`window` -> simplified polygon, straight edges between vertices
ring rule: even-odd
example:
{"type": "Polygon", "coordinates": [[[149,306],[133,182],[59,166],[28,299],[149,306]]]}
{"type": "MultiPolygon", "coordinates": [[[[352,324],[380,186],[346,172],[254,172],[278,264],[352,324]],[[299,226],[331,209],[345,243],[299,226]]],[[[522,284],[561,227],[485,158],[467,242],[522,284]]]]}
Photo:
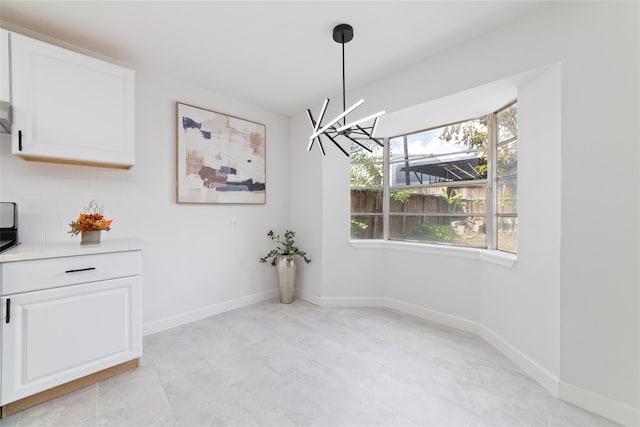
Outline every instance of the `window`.
{"type": "Polygon", "coordinates": [[[377,239],[409,241],[494,249],[517,253],[517,104],[513,103],[498,111],[482,117],[386,139],[384,149],[372,143],[367,146],[371,153],[353,143],[351,165],[351,238],[356,239],[377,239]]]}
{"type": "Polygon", "coordinates": [[[495,164],[496,164],[495,189],[496,194],[495,203],[496,221],[495,225],[496,235],[496,249],[517,253],[517,142],[517,108],[515,104],[495,114],[497,133],[495,164]]]}
{"type": "Polygon", "coordinates": [[[383,154],[384,150],[376,144],[370,141],[361,143],[372,151],[370,153],[354,143],[351,152],[351,170],[350,174],[351,188],[351,237],[357,239],[383,239],[383,204],[384,161],[383,154]]]}

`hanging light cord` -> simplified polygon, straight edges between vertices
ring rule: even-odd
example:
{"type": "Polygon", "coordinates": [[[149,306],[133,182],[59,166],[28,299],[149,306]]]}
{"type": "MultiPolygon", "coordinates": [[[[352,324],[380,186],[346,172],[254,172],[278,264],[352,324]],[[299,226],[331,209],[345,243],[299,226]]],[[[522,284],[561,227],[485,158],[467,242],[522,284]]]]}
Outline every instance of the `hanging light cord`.
{"type": "MultiPolygon", "coordinates": [[[[346,111],[346,100],[345,79],[345,45],[344,40],[343,38],[342,45],[342,71],[343,93],[343,112],[346,111]]],[[[343,120],[343,125],[346,125],[346,115],[343,120]]]]}

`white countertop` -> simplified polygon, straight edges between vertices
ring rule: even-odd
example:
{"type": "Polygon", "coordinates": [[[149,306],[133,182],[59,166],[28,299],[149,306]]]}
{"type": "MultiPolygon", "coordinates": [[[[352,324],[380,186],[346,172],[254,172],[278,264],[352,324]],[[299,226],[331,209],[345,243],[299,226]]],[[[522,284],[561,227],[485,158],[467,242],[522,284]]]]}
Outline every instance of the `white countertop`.
{"type": "Polygon", "coordinates": [[[30,260],[34,259],[53,258],[71,256],[95,254],[139,250],[144,248],[145,242],[137,238],[110,238],[103,236],[102,240],[99,244],[81,245],[79,238],[72,238],[68,241],[20,244],[0,254],[0,263],[30,260]]]}

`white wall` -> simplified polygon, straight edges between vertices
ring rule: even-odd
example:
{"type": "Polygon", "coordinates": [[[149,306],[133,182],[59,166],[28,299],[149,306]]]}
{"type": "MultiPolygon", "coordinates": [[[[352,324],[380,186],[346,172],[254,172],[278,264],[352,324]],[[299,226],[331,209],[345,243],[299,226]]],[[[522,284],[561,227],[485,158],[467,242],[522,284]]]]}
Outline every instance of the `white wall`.
{"type": "MultiPolygon", "coordinates": [[[[291,203],[289,213],[289,220],[290,228],[296,232],[296,242],[302,250],[306,251],[311,259],[311,263],[297,269],[297,279],[296,286],[298,292],[306,293],[309,300],[321,294],[322,270],[323,261],[322,250],[322,231],[325,223],[323,220],[321,207],[322,193],[321,188],[315,186],[308,186],[308,183],[315,183],[322,176],[322,164],[319,152],[319,147],[315,146],[311,155],[297,156],[295,160],[291,157],[289,185],[287,187],[291,196],[291,203]]],[[[289,135],[290,152],[296,153],[303,152],[307,154],[308,139],[292,139],[291,135],[305,134],[309,121],[300,120],[290,121],[289,135]]],[[[304,119],[306,116],[299,115],[304,119]]]]}
{"type": "MultiPolygon", "coordinates": [[[[520,136],[520,251],[517,265],[510,269],[473,260],[413,254],[391,250],[355,249],[346,244],[349,213],[347,163],[326,158],[321,174],[302,177],[298,185],[305,193],[292,192],[292,200],[305,206],[306,210],[326,213],[322,225],[323,249],[331,247],[330,255],[324,251],[320,298],[330,301],[334,297],[365,298],[386,297],[479,322],[544,372],[564,398],[629,424],[639,422],[640,384],[639,205],[639,86],[639,4],[634,2],[565,2],[546,5],[527,17],[348,94],[349,99],[366,99],[358,117],[383,109],[392,112],[540,67],[550,67],[533,81],[518,87],[522,132],[520,136]],[[329,280],[326,271],[338,271],[350,281],[329,280]],[[322,190],[322,200],[307,195],[322,190]]],[[[307,120],[301,113],[291,119],[292,163],[304,162],[308,153],[296,145],[309,135],[307,120]]]]}
{"type": "Polygon", "coordinates": [[[637,123],[640,116],[639,11],[640,3],[616,4],[605,6],[591,5],[579,8],[572,15],[572,19],[585,23],[583,28],[570,28],[566,36],[572,49],[563,61],[563,140],[562,149],[563,181],[562,232],[561,251],[562,349],[561,368],[563,381],[589,391],[596,392],[636,408],[640,407],[640,278],[638,261],[640,252],[638,236],[640,215],[638,194],[640,134],[637,127],[628,124],[637,123]]]}
{"type": "Polygon", "coordinates": [[[518,86],[518,191],[518,262],[515,268],[508,270],[487,264],[482,268],[481,311],[480,322],[506,340],[548,371],[555,386],[549,386],[557,395],[560,372],[560,306],[561,160],[560,152],[561,146],[561,65],[554,65],[543,70],[528,81],[518,86]]]}
{"type": "Polygon", "coordinates": [[[271,229],[279,233],[286,228],[289,199],[287,190],[288,168],[288,121],[285,117],[204,90],[200,88],[149,73],[138,72],[136,99],[137,163],[134,172],[140,176],[137,186],[142,194],[142,214],[138,221],[141,238],[148,242],[148,248],[144,253],[145,294],[145,321],[150,322],[173,315],[185,315],[194,310],[215,311],[214,305],[272,290],[276,287],[276,273],[274,268],[257,260],[273,246],[265,234],[271,229]],[[267,201],[265,205],[187,205],[175,203],[175,101],[186,103],[263,123],[267,129],[267,201]],[[231,229],[231,219],[238,219],[238,229],[231,229]]]}
{"type": "Polygon", "coordinates": [[[136,165],[129,171],[90,167],[28,162],[11,155],[8,140],[4,135],[0,149],[0,200],[18,202],[20,219],[19,230],[21,242],[69,240],[68,223],[77,216],[91,199],[97,198],[104,206],[106,216],[113,219],[112,231],[102,237],[137,236],[148,243],[143,253],[143,321],[147,333],[209,315],[228,308],[276,295],[276,273],[274,267],[257,262],[272,246],[266,235],[269,229],[282,230],[286,227],[289,207],[288,180],[288,118],[197,87],[143,70],[136,70],[136,165]],[[186,103],[263,123],[267,129],[267,203],[263,205],[176,205],[176,118],[175,101],[186,103]],[[231,219],[238,219],[238,229],[231,229],[231,219]]]}

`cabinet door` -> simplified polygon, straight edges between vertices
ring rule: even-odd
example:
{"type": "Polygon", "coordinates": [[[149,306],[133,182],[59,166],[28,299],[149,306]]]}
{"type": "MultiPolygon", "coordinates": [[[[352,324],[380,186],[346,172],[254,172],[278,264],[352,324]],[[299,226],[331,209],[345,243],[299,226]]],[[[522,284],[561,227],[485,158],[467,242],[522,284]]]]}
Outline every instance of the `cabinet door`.
{"type": "Polygon", "coordinates": [[[2,391],[0,403],[3,405],[95,372],[136,358],[141,355],[140,276],[123,278],[2,297],[2,391]]]}
{"type": "Polygon", "coordinates": [[[90,57],[10,32],[12,90],[14,114],[12,153],[30,160],[41,160],[118,167],[131,167],[134,163],[134,75],[133,71],[90,57]]]}
{"type": "Polygon", "coordinates": [[[5,29],[0,29],[0,101],[11,102],[10,90],[9,67],[9,34],[5,29]]]}

